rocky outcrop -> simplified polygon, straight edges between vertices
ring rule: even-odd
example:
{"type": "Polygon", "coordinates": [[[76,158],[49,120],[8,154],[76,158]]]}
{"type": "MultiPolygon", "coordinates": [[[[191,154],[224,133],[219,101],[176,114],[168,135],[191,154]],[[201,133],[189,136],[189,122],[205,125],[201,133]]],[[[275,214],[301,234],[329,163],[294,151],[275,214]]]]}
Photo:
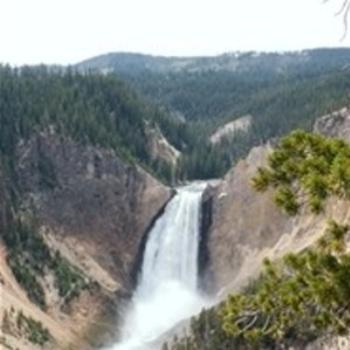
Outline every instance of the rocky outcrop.
{"type": "Polygon", "coordinates": [[[209,182],[207,187],[204,192],[202,198],[200,229],[199,256],[198,254],[199,277],[200,289],[208,291],[211,289],[212,283],[212,278],[206,269],[209,263],[210,255],[208,241],[212,226],[213,212],[213,199],[215,192],[215,186],[217,183],[214,185],[209,182]]]}
{"type": "Polygon", "coordinates": [[[241,161],[228,173],[220,184],[215,189],[215,194],[213,198],[212,219],[212,226],[210,231],[208,243],[209,249],[209,267],[208,272],[214,280],[214,292],[228,286],[229,290],[233,287],[238,288],[249,279],[254,276],[260,267],[262,259],[277,242],[283,233],[292,229],[292,221],[275,208],[271,194],[258,195],[251,189],[250,180],[259,165],[263,165],[270,150],[270,147],[259,147],[252,150],[247,158],[241,161]]]}
{"type": "Polygon", "coordinates": [[[339,137],[347,141],[350,141],[350,112],[349,108],[345,107],[340,110],[324,116],[318,119],[315,124],[314,131],[320,133],[327,135],[331,137],[339,137]]]}
{"type": "Polygon", "coordinates": [[[150,154],[153,160],[159,160],[169,164],[174,167],[176,166],[179,158],[181,154],[174,146],[170,144],[163,134],[158,126],[152,127],[147,123],[145,130],[147,136],[148,142],[148,146],[150,154]]]}
{"type": "Polygon", "coordinates": [[[223,139],[227,138],[232,137],[238,132],[242,132],[244,133],[248,132],[251,126],[253,117],[251,115],[247,115],[239,118],[220,127],[210,136],[210,142],[214,145],[220,143],[223,139]]]}
{"type": "MultiPolygon", "coordinates": [[[[119,158],[113,151],[97,147],[79,144],[68,138],[60,137],[53,130],[38,135],[18,145],[16,153],[16,171],[18,187],[18,212],[29,213],[35,218],[39,232],[53,252],[57,252],[73,266],[81,271],[89,281],[89,288],[83,291],[67,307],[63,307],[54,285],[53,276],[47,273],[43,277],[39,277],[45,292],[47,303],[47,310],[42,310],[31,302],[24,291],[17,282],[7,264],[7,250],[5,245],[0,242],[0,291],[1,295],[0,312],[0,348],[6,340],[6,345],[30,350],[38,348],[23,338],[16,327],[16,320],[20,312],[29,317],[42,323],[50,332],[54,339],[50,344],[49,349],[67,348],[70,343],[76,349],[90,349],[91,345],[101,345],[101,332],[115,333],[117,327],[114,319],[123,300],[130,295],[132,286],[132,270],[137,259],[143,238],[152,220],[162,209],[172,195],[172,191],[136,165],[131,165],[119,158]],[[3,316],[6,315],[7,333],[1,333],[3,316]]],[[[7,211],[5,207],[6,199],[2,178],[0,172],[0,230],[6,229],[7,211]]]]}
{"type": "MultiPolygon", "coordinates": [[[[333,337],[331,338],[323,338],[318,340],[307,346],[305,350],[347,350],[350,349],[350,338],[348,337],[333,337]]],[[[303,350],[305,349],[297,349],[299,350],[303,350]]]]}
{"type": "Polygon", "coordinates": [[[107,271],[124,287],[128,288],[130,272],[143,235],[152,219],[167,201],[171,194],[170,190],[137,166],[128,165],[115,155],[113,151],[96,147],[80,145],[68,139],[62,139],[53,134],[41,134],[18,148],[18,175],[20,179],[22,195],[22,206],[34,211],[44,231],[54,243],[64,246],[77,247],[80,253],[94,259],[96,263],[107,271]]]}
{"type": "MultiPolygon", "coordinates": [[[[261,268],[261,263],[265,257],[275,259],[291,251],[299,251],[314,243],[322,233],[330,216],[341,222],[349,222],[350,216],[349,204],[338,200],[331,200],[323,214],[316,216],[305,211],[293,218],[289,217],[276,208],[271,191],[263,194],[257,193],[251,188],[250,181],[259,166],[266,164],[267,157],[271,150],[271,146],[262,146],[253,149],[245,160],[240,161],[225,177],[221,183],[217,186],[213,197],[212,222],[208,240],[209,258],[207,272],[214,281],[212,293],[216,293],[220,290],[224,295],[230,291],[239,289],[257,276],[261,268]]],[[[321,118],[316,123],[315,130],[331,136],[338,136],[350,140],[350,116],[346,109],[321,118]]]]}

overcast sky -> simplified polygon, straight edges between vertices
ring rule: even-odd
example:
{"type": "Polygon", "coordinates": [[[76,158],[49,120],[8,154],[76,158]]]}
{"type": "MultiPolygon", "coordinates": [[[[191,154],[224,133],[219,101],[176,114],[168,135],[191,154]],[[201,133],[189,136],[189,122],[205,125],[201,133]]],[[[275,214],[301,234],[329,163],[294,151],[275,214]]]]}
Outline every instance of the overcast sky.
{"type": "Polygon", "coordinates": [[[344,0],[334,0],[324,5],[321,0],[0,0],[0,61],[13,64],[56,63],[64,64],[77,62],[86,58],[107,52],[122,51],[138,52],[165,55],[213,55],[225,52],[250,50],[271,51],[299,50],[305,48],[337,46],[350,46],[350,35],[345,41],[339,42],[343,32],[342,19],[333,15],[344,0]]]}

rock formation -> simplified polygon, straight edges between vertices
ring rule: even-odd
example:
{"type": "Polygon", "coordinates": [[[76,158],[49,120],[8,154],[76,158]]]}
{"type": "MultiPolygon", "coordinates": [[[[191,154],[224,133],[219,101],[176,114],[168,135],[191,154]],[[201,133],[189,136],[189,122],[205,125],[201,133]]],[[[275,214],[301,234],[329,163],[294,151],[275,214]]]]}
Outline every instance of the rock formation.
{"type": "MultiPolygon", "coordinates": [[[[272,148],[268,145],[254,148],[246,159],[242,160],[231,170],[214,190],[212,209],[212,223],[208,237],[208,244],[209,256],[207,273],[214,282],[212,291],[217,292],[221,290],[224,296],[229,291],[236,290],[245,285],[255,278],[260,270],[262,261],[266,257],[277,258],[291,251],[300,251],[314,242],[322,233],[328,218],[332,217],[341,222],[349,221],[350,215],[348,204],[339,200],[331,200],[324,213],[317,216],[311,214],[304,210],[301,214],[293,218],[289,217],[276,208],[271,193],[257,193],[251,188],[250,181],[259,166],[266,164],[267,157],[272,148]]],[[[346,108],[341,111],[319,118],[315,125],[315,131],[331,136],[336,136],[350,140],[350,113],[346,108]]]]}
{"type": "MultiPolygon", "coordinates": [[[[40,234],[52,252],[57,252],[73,266],[81,271],[90,282],[91,287],[88,291],[84,291],[66,307],[62,308],[60,299],[56,292],[50,274],[46,274],[42,280],[48,306],[46,310],[41,310],[28,299],[25,292],[18,284],[7,264],[7,250],[4,244],[0,243],[0,325],[3,344],[30,350],[38,348],[23,336],[16,327],[16,322],[21,311],[25,316],[41,322],[50,332],[54,339],[49,348],[60,349],[72,343],[75,349],[81,348],[85,350],[98,339],[98,335],[106,330],[115,331],[116,323],[107,324],[117,312],[118,300],[130,294],[132,285],[131,276],[133,267],[137,258],[143,237],[149,225],[171,196],[170,190],[136,165],[131,165],[117,157],[113,151],[97,147],[79,144],[68,138],[60,137],[52,131],[39,134],[18,146],[16,153],[16,170],[21,212],[33,215],[38,224],[40,234]]],[[[0,231],[8,229],[5,192],[0,180],[0,231]]]]}
{"type": "Polygon", "coordinates": [[[210,136],[210,142],[214,145],[220,143],[223,139],[227,138],[234,137],[237,132],[241,132],[244,133],[248,132],[251,126],[253,117],[251,115],[248,115],[240,117],[239,118],[220,127],[210,136]]]}

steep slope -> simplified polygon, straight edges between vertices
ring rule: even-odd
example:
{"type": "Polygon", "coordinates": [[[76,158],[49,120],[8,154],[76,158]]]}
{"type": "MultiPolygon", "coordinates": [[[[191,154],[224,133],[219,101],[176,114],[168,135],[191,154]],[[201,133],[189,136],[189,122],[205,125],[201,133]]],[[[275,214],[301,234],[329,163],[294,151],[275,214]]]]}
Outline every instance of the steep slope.
{"type": "Polygon", "coordinates": [[[113,151],[97,147],[88,147],[78,144],[67,138],[60,138],[54,134],[43,133],[18,146],[18,175],[20,180],[21,206],[35,213],[47,235],[56,238],[58,244],[74,246],[74,240],[78,241],[80,250],[96,260],[105,270],[109,270],[125,287],[129,284],[128,278],[143,235],[152,219],[168,199],[171,191],[137,166],[127,165],[117,157],[113,151]],[[46,175],[39,166],[44,160],[51,171],[46,175]],[[50,188],[45,184],[51,181],[50,188]]]}
{"type": "Polygon", "coordinates": [[[158,126],[153,127],[150,125],[146,125],[146,133],[148,140],[148,146],[150,151],[151,157],[154,161],[162,161],[168,164],[172,164],[173,169],[175,169],[178,161],[181,155],[181,154],[174,146],[170,144],[168,140],[166,139],[158,126]]]}
{"type": "MultiPolygon", "coordinates": [[[[350,289],[348,284],[349,260],[348,224],[350,219],[349,203],[339,191],[340,177],[336,178],[334,170],[339,165],[338,160],[343,151],[349,156],[350,148],[346,143],[304,132],[297,132],[284,139],[275,150],[267,168],[276,171],[267,181],[272,187],[283,182],[284,188],[292,187],[303,208],[294,218],[287,217],[276,210],[276,191],[257,194],[251,188],[250,180],[259,166],[266,165],[267,155],[273,151],[271,145],[252,150],[248,158],[238,163],[218,186],[208,190],[204,208],[209,202],[212,212],[204,211],[206,221],[213,219],[208,235],[209,265],[207,276],[214,285],[213,293],[225,302],[201,313],[198,317],[191,320],[188,335],[179,340],[170,341],[170,349],[176,350],[189,349],[245,349],[344,350],[349,348],[348,296],[350,289]],[[312,204],[307,185],[306,174],[316,177],[317,171],[325,171],[327,193],[328,203],[318,216],[303,206],[312,204]],[[327,158],[332,167],[331,176],[327,167],[313,167],[315,154],[319,160],[327,158]],[[300,174],[303,180],[298,183],[299,178],[290,181],[282,174],[300,174]],[[301,164],[293,170],[292,162],[299,158],[301,164]],[[301,146],[296,146],[291,140],[299,141],[301,146]]],[[[350,135],[346,130],[350,120],[349,109],[343,109],[318,119],[314,130],[327,135],[340,136],[349,143],[350,135]]],[[[290,203],[287,196],[285,201],[278,197],[280,207],[290,203]]],[[[261,172],[261,185],[269,174],[261,172]]],[[[343,157],[342,164],[347,164],[343,157]]]]}
{"type": "MultiPolygon", "coordinates": [[[[290,251],[299,251],[313,243],[323,231],[328,218],[332,217],[340,222],[347,222],[350,218],[350,212],[347,203],[339,200],[330,201],[324,213],[317,216],[305,212],[293,218],[289,217],[276,208],[271,193],[258,193],[253,190],[250,181],[259,166],[265,165],[267,157],[272,150],[271,146],[260,146],[252,150],[247,158],[241,161],[228,173],[220,184],[215,190],[212,207],[212,224],[209,234],[209,275],[213,279],[216,292],[224,287],[224,293],[231,290],[240,288],[256,277],[261,267],[264,257],[277,258],[290,251]]],[[[337,136],[349,141],[350,134],[347,126],[350,120],[350,113],[346,108],[320,118],[315,123],[315,131],[330,136],[337,136]]]]}
{"type": "MultiPolygon", "coordinates": [[[[68,344],[74,344],[75,348],[87,349],[98,341],[108,331],[112,336],[116,328],[116,320],[124,299],[131,292],[133,268],[136,263],[143,238],[149,225],[171,196],[171,191],[139,167],[126,164],[117,157],[114,151],[97,147],[85,146],[51,132],[35,135],[17,147],[15,160],[20,193],[16,217],[31,217],[35,219],[35,230],[32,234],[42,239],[54,258],[45,258],[45,254],[36,261],[36,253],[24,242],[17,243],[23,246],[19,253],[29,259],[28,267],[36,279],[34,286],[40,285],[43,289],[45,306],[41,308],[31,296],[29,284],[22,280],[16,281],[18,267],[22,266],[21,260],[13,265],[16,248],[11,245],[12,227],[10,222],[2,224],[2,234],[0,270],[1,278],[1,302],[0,315],[3,343],[23,349],[37,348],[16,325],[21,312],[27,317],[39,322],[47,329],[52,337],[49,348],[62,349],[68,344]],[[80,274],[86,282],[86,287],[74,289],[74,295],[63,294],[60,286],[69,283],[67,265],[70,270],[80,274]],[[62,263],[61,271],[52,266],[51,259],[56,259],[58,252],[62,263]],[[34,260],[44,267],[40,274],[30,267],[34,260]],[[47,173],[43,172],[42,162],[45,162],[47,173]]],[[[10,200],[4,200],[3,205],[10,204],[10,200]]],[[[66,288],[75,288],[69,284],[66,288]]]]}
{"type": "Polygon", "coordinates": [[[71,72],[53,72],[47,67],[12,69],[0,66],[0,94],[3,102],[0,106],[0,245],[0,346],[11,349],[66,349],[69,345],[76,349],[89,349],[116,335],[118,318],[126,298],[130,296],[134,273],[147,229],[172,195],[172,191],[143,169],[152,169],[151,155],[147,146],[146,123],[157,124],[162,121],[162,114],[151,106],[144,104],[122,83],[113,77],[81,76],[71,72]]]}
{"type": "Polygon", "coordinates": [[[215,145],[215,144],[219,144],[224,139],[228,139],[233,138],[236,134],[240,132],[244,133],[248,132],[248,131],[251,126],[252,121],[253,117],[249,115],[247,116],[243,116],[218,128],[210,137],[210,142],[215,145]]]}

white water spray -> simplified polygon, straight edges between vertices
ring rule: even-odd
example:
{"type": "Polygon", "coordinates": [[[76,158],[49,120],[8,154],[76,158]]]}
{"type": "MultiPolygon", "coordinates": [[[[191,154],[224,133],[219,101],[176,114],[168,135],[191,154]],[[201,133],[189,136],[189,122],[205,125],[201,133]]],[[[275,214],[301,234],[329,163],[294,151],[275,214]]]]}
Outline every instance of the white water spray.
{"type": "Polygon", "coordinates": [[[198,279],[198,258],[201,197],[206,184],[194,184],[185,187],[179,188],[177,193],[167,206],[163,215],[158,219],[150,233],[146,246],[140,278],[122,331],[122,341],[114,346],[109,350],[155,350],[149,345],[182,320],[187,319],[193,315],[198,313],[205,304],[204,300],[200,296],[197,289],[198,279]]]}

